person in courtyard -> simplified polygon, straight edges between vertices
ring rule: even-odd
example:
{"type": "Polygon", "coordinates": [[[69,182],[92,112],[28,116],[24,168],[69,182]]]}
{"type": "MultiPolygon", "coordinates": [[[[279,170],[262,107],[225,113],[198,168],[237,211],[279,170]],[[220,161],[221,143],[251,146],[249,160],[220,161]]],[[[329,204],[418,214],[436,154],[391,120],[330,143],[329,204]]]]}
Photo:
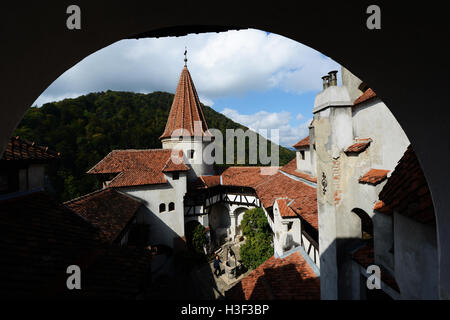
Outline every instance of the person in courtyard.
{"type": "Polygon", "coordinates": [[[221,261],[219,256],[217,255],[215,255],[214,264],[214,275],[217,276],[215,277],[220,276],[221,273],[220,264],[221,261]]]}

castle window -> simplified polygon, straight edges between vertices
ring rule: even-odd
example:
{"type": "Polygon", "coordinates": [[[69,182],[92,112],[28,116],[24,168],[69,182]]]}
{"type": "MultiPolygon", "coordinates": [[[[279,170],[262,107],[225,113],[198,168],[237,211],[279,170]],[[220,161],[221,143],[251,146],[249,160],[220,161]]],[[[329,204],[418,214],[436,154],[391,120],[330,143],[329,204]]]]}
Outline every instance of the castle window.
{"type": "Polygon", "coordinates": [[[173,181],[174,180],[178,180],[179,178],[179,172],[174,172],[172,176],[173,181]]]}
{"type": "Polygon", "coordinates": [[[166,207],[164,203],[161,203],[159,206],[159,211],[160,213],[165,211],[166,209],[166,207]]]}
{"type": "Polygon", "coordinates": [[[300,156],[301,160],[305,160],[305,151],[303,150],[301,151],[300,152],[300,156]]]}
{"type": "Polygon", "coordinates": [[[175,210],[175,204],[172,202],[170,202],[169,205],[169,211],[171,211],[175,210]]]}
{"type": "Polygon", "coordinates": [[[189,150],[188,153],[190,159],[193,159],[194,157],[194,150],[189,150]]]}
{"type": "Polygon", "coordinates": [[[289,222],[287,226],[287,231],[290,231],[292,229],[293,223],[294,222],[289,222]]]}

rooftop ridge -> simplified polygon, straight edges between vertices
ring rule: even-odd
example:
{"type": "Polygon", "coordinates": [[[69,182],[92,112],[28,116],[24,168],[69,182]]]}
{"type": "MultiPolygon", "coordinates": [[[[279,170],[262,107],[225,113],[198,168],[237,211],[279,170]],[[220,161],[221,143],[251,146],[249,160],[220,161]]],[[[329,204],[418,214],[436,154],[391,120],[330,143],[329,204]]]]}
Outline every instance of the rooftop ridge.
{"type": "Polygon", "coordinates": [[[184,66],[181,73],[169,114],[164,131],[160,137],[160,139],[170,138],[176,130],[188,131],[181,134],[184,136],[210,136],[211,134],[208,129],[206,118],[203,112],[202,106],[200,101],[191,76],[187,67],[184,66]],[[196,130],[195,122],[201,122],[201,133],[196,130]]]}
{"type": "Polygon", "coordinates": [[[105,188],[99,189],[89,193],[75,198],[67,201],[63,202],[63,205],[65,205],[76,202],[80,200],[85,199],[92,196],[93,195],[97,194],[103,191],[109,191],[107,190],[114,191],[113,189],[107,187],[105,188]]]}

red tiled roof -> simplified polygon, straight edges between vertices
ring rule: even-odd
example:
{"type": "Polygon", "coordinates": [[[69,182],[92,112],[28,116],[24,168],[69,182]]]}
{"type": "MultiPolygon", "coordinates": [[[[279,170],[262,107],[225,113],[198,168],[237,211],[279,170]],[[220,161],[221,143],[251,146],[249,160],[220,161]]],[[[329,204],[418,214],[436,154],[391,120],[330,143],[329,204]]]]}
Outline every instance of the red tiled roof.
{"type": "Polygon", "coordinates": [[[288,198],[294,200],[290,205],[290,208],[294,210],[295,213],[299,215],[318,231],[317,195],[316,189],[301,182],[288,177],[282,173],[278,172],[277,174],[267,177],[256,185],[255,189],[258,197],[265,208],[269,208],[273,206],[274,201],[278,198],[288,198]]]}
{"type": "Polygon", "coordinates": [[[275,299],[284,300],[320,300],[320,280],[299,252],[295,252],[282,259],[271,257],[230,289],[225,292],[225,298],[233,300],[271,300],[275,299]]]}
{"type": "Polygon", "coordinates": [[[376,94],[372,89],[369,88],[358,98],[354,101],[354,105],[357,105],[369,100],[378,96],[376,94]]]}
{"type": "Polygon", "coordinates": [[[211,136],[206,121],[192,78],[186,66],[182,70],[180,77],[172,105],[164,132],[159,138],[162,139],[171,137],[175,130],[180,129],[188,130],[187,132],[175,134],[178,136],[211,136]],[[195,129],[195,122],[200,122],[201,127],[195,129]]]}
{"type": "Polygon", "coordinates": [[[376,185],[382,182],[387,178],[387,174],[389,173],[389,170],[373,169],[369,171],[362,177],[359,180],[360,183],[365,183],[373,185],[376,185]]]}
{"type": "Polygon", "coordinates": [[[431,224],[435,224],[435,220],[434,207],[432,201],[431,194],[425,177],[415,153],[410,144],[403,156],[398,163],[394,171],[379,195],[380,202],[377,203],[374,209],[380,212],[387,213],[391,213],[395,211],[422,223],[431,224]]]}
{"type": "MultiPolygon", "coordinates": [[[[353,254],[353,258],[355,261],[366,269],[371,265],[375,265],[374,253],[374,249],[372,245],[367,245],[360,248],[353,254]]],[[[393,289],[400,293],[399,288],[397,283],[394,277],[389,274],[382,266],[380,266],[381,272],[381,280],[393,289]]]]}
{"type": "Polygon", "coordinates": [[[297,170],[297,165],[296,158],[294,158],[294,159],[284,166],[279,169],[284,172],[306,180],[312,182],[317,183],[317,178],[311,176],[307,174],[297,170]]]}
{"type": "Polygon", "coordinates": [[[121,187],[143,185],[167,183],[163,172],[180,171],[186,171],[190,169],[183,163],[179,164],[172,161],[172,149],[156,149],[154,150],[115,150],[111,152],[86,173],[91,174],[96,174],[119,173],[109,184],[110,187],[121,187]]]}
{"type": "Polygon", "coordinates": [[[200,176],[200,178],[207,187],[212,187],[216,186],[220,184],[220,176],[216,175],[212,176],[200,176]]]}
{"type": "Polygon", "coordinates": [[[153,169],[149,169],[143,170],[138,169],[136,170],[128,170],[120,173],[107,185],[110,187],[126,187],[133,186],[150,185],[163,184],[167,182],[166,178],[164,176],[161,172],[154,171],[153,169]]]}
{"type": "Polygon", "coordinates": [[[108,241],[113,242],[120,240],[124,230],[134,217],[137,211],[142,204],[141,202],[132,198],[113,189],[106,188],[72,200],[65,202],[65,205],[85,218],[102,231],[108,241]]]}
{"type": "Polygon", "coordinates": [[[65,206],[61,205],[44,192],[37,192],[0,201],[0,228],[4,237],[0,244],[3,259],[0,265],[0,296],[12,298],[44,298],[51,297],[60,299],[73,297],[84,298],[103,298],[107,297],[126,298],[135,298],[143,279],[150,267],[150,258],[148,254],[108,245],[104,241],[103,235],[98,228],[65,206]],[[74,264],[80,266],[82,273],[82,290],[67,290],[66,284],[67,276],[67,267],[74,264]]]}
{"type": "Polygon", "coordinates": [[[294,145],[293,147],[296,148],[309,147],[310,143],[310,136],[307,136],[307,137],[303,139],[294,145]]]}
{"type": "Polygon", "coordinates": [[[298,217],[297,215],[292,208],[289,207],[289,204],[293,201],[289,199],[279,199],[277,200],[276,200],[278,205],[280,216],[283,218],[293,218],[298,217]]]}
{"type": "Polygon", "coordinates": [[[49,150],[48,147],[37,146],[34,142],[30,142],[23,140],[18,137],[12,137],[9,141],[3,154],[0,160],[12,161],[13,160],[33,160],[37,161],[56,159],[60,154],[49,150]]]}
{"type": "Polygon", "coordinates": [[[345,153],[356,153],[358,154],[366,150],[372,141],[369,137],[368,139],[357,139],[355,144],[352,145],[348,147],[345,151],[345,153]]]}
{"type": "Polygon", "coordinates": [[[270,167],[241,167],[237,166],[235,167],[230,167],[224,170],[221,176],[222,178],[222,185],[231,186],[236,186],[253,187],[265,178],[269,176],[264,174],[263,175],[265,169],[270,170],[270,167]]]}

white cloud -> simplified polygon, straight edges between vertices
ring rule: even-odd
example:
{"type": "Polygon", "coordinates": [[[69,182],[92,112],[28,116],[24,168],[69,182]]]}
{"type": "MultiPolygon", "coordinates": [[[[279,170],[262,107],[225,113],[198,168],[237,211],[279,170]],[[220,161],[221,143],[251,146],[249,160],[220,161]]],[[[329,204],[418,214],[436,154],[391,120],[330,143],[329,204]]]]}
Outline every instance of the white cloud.
{"type": "Polygon", "coordinates": [[[211,106],[216,98],[240,94],[253,90],[263,91],[272,88],[280,88],[286,91],[300,93],[321,89],[321,75],[339,67],[333,60],[310,48],[287,38],[274,34],[268,34],[260,30],[246,30],[162,38],[156,39],[122,40],[89,56],[59,77],[43,94],[36,102],[40,103],[62,97],[73,96],[74,92],[82,94],[95,91],[116,90],[142,92],[163,91],[174,92],[183,64],[183,53],[186,45],[188,48],[188,66],[202,101],[211,106]]]}
{"type": "Polygon", "coordinates": [[[296,117],[296,120],[301,120],[305,117],[303,115],[299,113],[296,117]]]}
{"type": "Polygon", "coordinates": [[[290,147],[308,135],[309,131],[308,127],[312,119],[309,119],[297,126],[293,126],[289,123],[292,119],[291,113],[284,111],[271,113],[266,111],[260,111],[256,113],[247,115],[241,114],[236,110],[228,108],[225,108],[221,113],[233,120],[261,134],[270,140],[270,129],[278,129],[279,131],[280,144],[287,147],[290,147]],[[266,129],[269,136],[264,135],[264,131],[266,129]]]}

